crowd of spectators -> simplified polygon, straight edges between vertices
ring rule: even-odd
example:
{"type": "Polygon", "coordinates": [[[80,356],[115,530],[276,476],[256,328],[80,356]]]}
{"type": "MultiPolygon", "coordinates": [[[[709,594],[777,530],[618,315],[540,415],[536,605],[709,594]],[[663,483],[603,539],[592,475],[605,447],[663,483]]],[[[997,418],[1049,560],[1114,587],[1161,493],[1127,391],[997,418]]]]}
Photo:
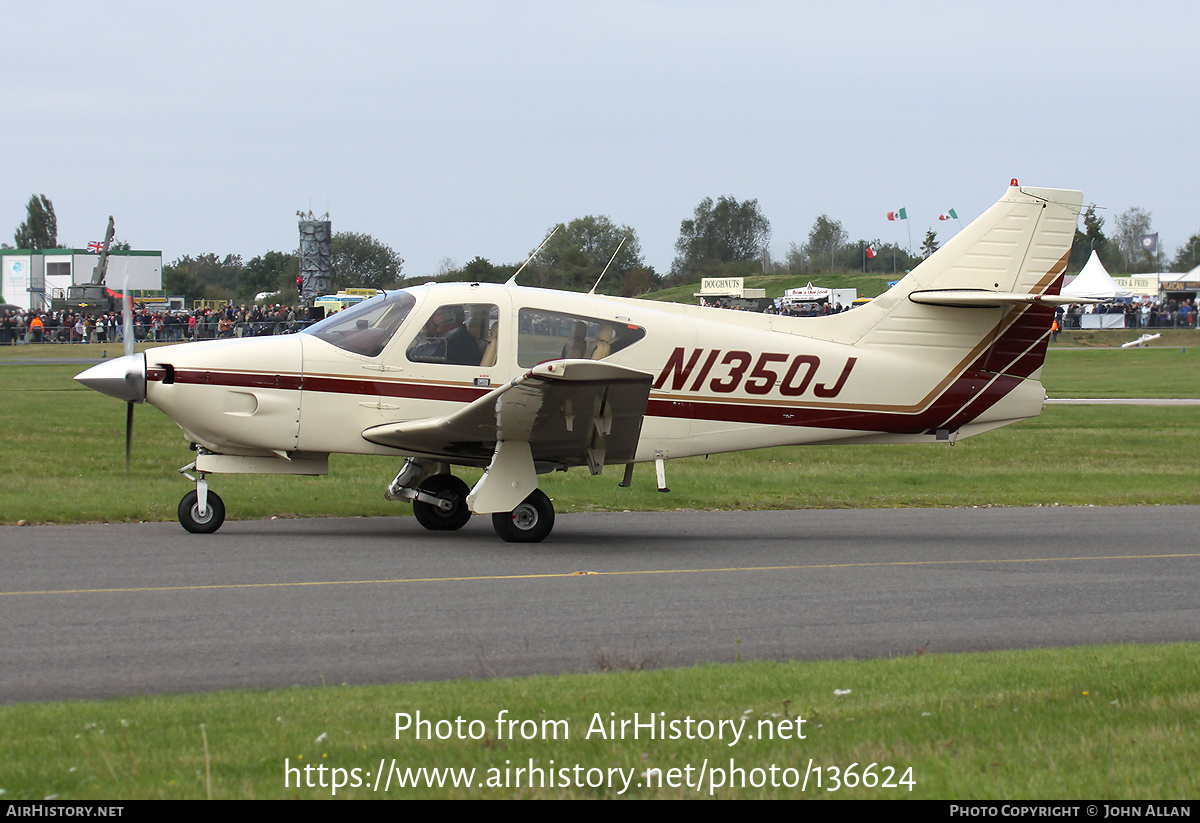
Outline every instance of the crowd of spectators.
{"type": "Polygon", "coordinates": [[[1058,310],[1059,327],[1063,329],[1082,329],[1082,319],[1085,314],[1124,314],[1124,328],[1132,329],[1153,328],[1197,328],[1197,307],[1193,299],[1186,298],[1182,300],[1168,299],[1165,303],[1149,300],[1137,302],[1086,305],[1072,304],[1058,310]]]}
{"type": "MultiPolygon", "coordinates": [[[[307,310],[293,306],[235,306],[230,304],[222,309],[208,309],[151,311],[136,307],[133,313],[134,336],[137,341],[172,342],[269,335],[295,332],[309,323],[307,310]]],[[[29,343],[108,343],[123,342],[121,311],[104,312],[94,315],[72,310],[52,311],[9,309],[0,313],[0,345],[10,345],[23,341],[29,343]]]]}
{"type": "Polygon", "coordinates": [[[840,313],[851,308],[837,302],[823,301],[814,301],[810,302],[792,302],[784,304],[768,306],[764,313],[784,316],[803,317],[823,316],[840,313]]]}
{"type": "MultiPolygon", "coordinates": [[[[138,308],[134,312],[134,336],[138,341],[173,342],[292,333],[309,324],[308,309],[292,306],[236,306],[229,304],[220,309],[150,311],[138,308]]],[[[0,345],[10,345],[23,341],[29,343],[123,343],[120,311],[106,312],[95,315],[70,310],[58,311],[10,309],[0,312],[0,345]]],[[[1059,329],[1081,329],[1083,314],[1124,314],[1124,327],[1132,329],[1197,328],[1198,308],[1193,298],[1180,300],[1168,299],[1165,303],[1149,300],[1137,302],[1087,305],[1076,304],[1058,308],[1059,329]]],[[[808,316],[845,311],[845,306],[813,303],[767,309],[768,313],[808,316]]],[[[709,304],[731,307],[715,301],[709,304]]]]}

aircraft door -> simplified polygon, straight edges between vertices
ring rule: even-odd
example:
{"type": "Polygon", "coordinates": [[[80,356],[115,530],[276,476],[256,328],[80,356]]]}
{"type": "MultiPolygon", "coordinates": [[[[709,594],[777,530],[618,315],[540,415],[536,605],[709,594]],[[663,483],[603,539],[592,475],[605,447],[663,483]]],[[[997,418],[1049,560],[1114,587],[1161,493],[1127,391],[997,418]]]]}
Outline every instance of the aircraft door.
{"type": "Polygon", "coordinates": [[[401,291],[361,303],[329,317],[298,335],[303,341],[303,377],[300,404],[299,449],[305,451],[357,453],[375,453],[381,450],[363,440],[360,432],[374,425],[417,416],[407,389],[413,376],[407,363],[395,354],[399,342],[410,335],[421,306],[419,295],[401,291]]]}

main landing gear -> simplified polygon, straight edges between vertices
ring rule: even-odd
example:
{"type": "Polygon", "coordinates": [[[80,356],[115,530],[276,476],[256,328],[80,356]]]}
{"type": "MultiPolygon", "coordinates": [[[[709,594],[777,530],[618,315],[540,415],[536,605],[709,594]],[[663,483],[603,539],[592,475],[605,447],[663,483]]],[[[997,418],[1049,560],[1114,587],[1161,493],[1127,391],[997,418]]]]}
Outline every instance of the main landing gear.
{"type": "MultiPolygon", "coordinates": [[[[461,529],[470,519],[472,514],[467,499],[470,489],[465,482],[449,473],[449,465],[435,461],[409,458],[385,493],[386,498],[395,500],[412,499],[415,518],[421,526],[431,531],[451,531],[461,529]]],[[[499,512],[492,515],[493,526],[498,536],[507,542],[535,543],[545,539],[553,528],[555,516],[552,501],[540,490],[535,489],[526,499],[511,512],[499,512]]]]}
{"type": "Polygon", "coordinates": [[[492,514],[493,528],[505,542],[530,543],[542,542],[550,533],[554,524],[555,515],[552,503],[545,493],[536,488],[513,512],[500,512],[492,514]]]}
{"type": "Polygon", "coordinates": [[[472,514],[466,500],[470,490],[464,481],[450,474],[437,474],[429,477],[420,483],[417,494],[413,499],[414,514],[420,525],[429,530],[438,531],[449,531],[461,529],[469,520],[472,514]],[[436,502],[426,502],[430,496],[436,498],[436,502]]]}

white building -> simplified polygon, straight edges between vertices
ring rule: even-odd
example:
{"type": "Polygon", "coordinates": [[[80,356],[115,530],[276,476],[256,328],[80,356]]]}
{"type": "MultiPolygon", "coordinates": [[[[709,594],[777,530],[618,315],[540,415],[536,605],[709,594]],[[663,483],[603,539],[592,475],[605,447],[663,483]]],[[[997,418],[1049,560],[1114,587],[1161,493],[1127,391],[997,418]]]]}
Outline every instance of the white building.
{"type": "MultiPolygon", "coordinates": [[[[99,261],[99,254],[80,249],[50,249],[42,250],[0,249],[0,302],[17,305],[26,308],[48,309],[53,297],[65,297],[68,288],[72,285],[91,282],[93,271],[99,261]]],[[[126,287],[131,290],[162,290],[162,251],[139,250],[110,251],[107,268],[106,282],[109,287],[119,291],[126,287]]]]}

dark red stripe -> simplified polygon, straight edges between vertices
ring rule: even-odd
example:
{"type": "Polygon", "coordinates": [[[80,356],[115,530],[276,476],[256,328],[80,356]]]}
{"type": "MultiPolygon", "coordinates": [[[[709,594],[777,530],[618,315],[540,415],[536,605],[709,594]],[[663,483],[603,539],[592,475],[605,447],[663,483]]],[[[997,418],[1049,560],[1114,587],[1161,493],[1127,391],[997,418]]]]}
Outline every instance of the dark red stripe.
{"type": "MultiPolygon", "coordinates": [[[[218,372],[176,369],[175,374],[175,383],[257,388],[273,388],[295,390],[301,389],[302,379],[297,375],[290,374],[282,375],[255,373],[218,372]]],[[[147,373],[148,380],[161,379],[161,371],[158,378],[153,376],[154,369],[147,373]]]]}
{"type": "MultiPolygon", "coordinates": [[[[250,388],[269,388],[341,394],[470,402],[486,393],[489,389],[474,387],[403,383],[392,381],[314,376],[302,377],[294,374],[280,375],[192,370],[175,370],[175,383],[250,388]]],[[[147,380],[161,381],[166,373],[161,369],[150,369],[147,373],[147,380]]]]}
{"type": "Polygon", "coordinates": [[[1040,305],[1027,307],[1021,314],[989,348],[987,360],[983,368],[991,372],[1013,374],[1026,377],[1038,368],[1044,360],[1048,339],[1047,334],[1054,316],[1053,309],[1040,305]]]}
{"type": "Polygon", "coordinates": [[[343,378],[309,376],[304,378],[302,390],[306,391],[386,397],[455,401],[469,403],[486,393],[491,389],[461,386],[451,386],[432,384],[418,384],[343,378]]]}

